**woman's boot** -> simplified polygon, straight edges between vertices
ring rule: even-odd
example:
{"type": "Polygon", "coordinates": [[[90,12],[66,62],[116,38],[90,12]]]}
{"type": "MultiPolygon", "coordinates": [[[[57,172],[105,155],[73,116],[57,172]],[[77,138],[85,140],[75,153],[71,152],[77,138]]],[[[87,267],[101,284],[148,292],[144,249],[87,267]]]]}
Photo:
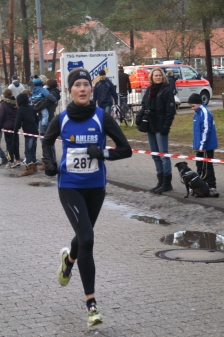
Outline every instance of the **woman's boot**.
{"type": "Polygon", "coordinates": [[[156,186],[154,188],[150,189],[150,192],[155,192],[155,190],[162,186],[163,180],[163,173],[159,173],[158,175],[157,173],[158,182],[156,186]]]}
{"type": "Polygon", "coordinates": [[[168,174],[170,175],[163,175],[163,181],[162,186],[155,190],[155,193],[160,194],[163,192],[169,191],[173,189],[171,183],[172,178],[172,174],[168,174]]]}
{"type": "Polygon", "coordinates": [[[34,162],[36,163],[33,163],[33,170],[35,173],[38,172],[37,166],[38,162],[34,162]]]}
{"type": "Polygon", "coordinates": [[[29,163],[31,164],[26,164],[26,168],[25,169],[21,174],[21,176],[26,176],[34,174],[33,165],[33,163],[29,163]]]}

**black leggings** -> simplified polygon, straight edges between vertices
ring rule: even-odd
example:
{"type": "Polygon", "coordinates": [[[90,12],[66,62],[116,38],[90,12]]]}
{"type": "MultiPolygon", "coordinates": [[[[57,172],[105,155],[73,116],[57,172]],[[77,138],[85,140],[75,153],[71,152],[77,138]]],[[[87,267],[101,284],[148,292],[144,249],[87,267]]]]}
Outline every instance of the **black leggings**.
{"type": "Polygon", "coordinates": [[[71,247],[70,256],[73,260],[77,260],[79,270],[84,289],[85,294],[88,295],[95,293],[94,285],[95,287],[95,266],[93,256],[93,252],[94,236],[93,229],[103,203],[105,196],[105,188],[80,189],[66,188],[59,188],[59,198],[66,214],[74,230],[76,235],[71,242],[71,247]]]}
{"type": "Polygon", "coordinates": [[[19,147],[19,138],[18,134],[14,135],[12,134],[14,133],[9,133],[5,132],[4,137],[5,137],[6,147],[8,153],[10,158],[9,159],[10,162],[14,162],[14,155],[16,159],[16,160],[20,160],[19,147]],[[14,138],[14,145],[13,142],[13,136],[14,138]]]}

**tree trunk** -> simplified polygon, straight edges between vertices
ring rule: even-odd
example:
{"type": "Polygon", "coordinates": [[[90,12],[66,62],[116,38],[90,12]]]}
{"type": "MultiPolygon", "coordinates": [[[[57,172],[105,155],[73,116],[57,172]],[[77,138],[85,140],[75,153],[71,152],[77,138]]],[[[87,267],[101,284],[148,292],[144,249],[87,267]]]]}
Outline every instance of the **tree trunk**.
{"type": "Polygon", "coordinates": [[[6,59],[4,46],[3,39],[1,45],[2,51],[3,67],[4,70],[5,82],[6,85],[9,85],[9,82],[7,68],[6,59]]]}
{"type": "Polygon", "coordinates": [[[205,17],[203,17],[202,20],[203,29],[204,37],[205,48],[206,56],[207,77],[207,78],[210,83],[210,85],[213,89],[213,81],[212,62],[211,55],[210,36],[210,21],[205,17]]]}
{"type": "Polygon", "coordinates": [[[134,61],[134,32],[132,28],[130,31],[130,45],[131,59],[131,63],[134,63],[135,59],[134,61]]]}
{"type": "Polygon", "coordinates": [[[30,78],[30,61],[29,48],[29,44],[28,37],[29,39],[28,33],[27,14],[26,8],[27,9],[25,0],[20,0],[20,4],[22,16],[23,18],[24,30],[23,47],[23,68],[25,75],[25,80],[27,84],[30,78]]]}
{"type": "Polygon", "coordinates": [[[13,16],[14,8],[14,0],[10,0],[9,15],[9,28],[10,52],[10,79],[14,73],[15,68],[14,63],[14,23],[13,19],[14,15],[13,16]]]}

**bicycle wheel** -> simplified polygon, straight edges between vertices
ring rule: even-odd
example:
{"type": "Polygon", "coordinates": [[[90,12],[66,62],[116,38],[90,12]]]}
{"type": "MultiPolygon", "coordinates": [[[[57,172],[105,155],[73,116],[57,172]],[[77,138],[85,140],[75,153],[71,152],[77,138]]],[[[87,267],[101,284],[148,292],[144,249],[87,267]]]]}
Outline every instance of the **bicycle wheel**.
{"type": "Polygon", "coordinates": [[[112,106],[111,114],[112,116],[120,127],[120,122],[121,124],[120,119],[120,115],[118,110],[116,107],[116,111],[112,106]]]}
{"type": "Polygon", "coordinates": [[[133,126],[134,124],[134,115],[132,107],[128,107],[126,111],[125,112],[125,116],[124,120],[126,125],[129,126],[133,126]]]}

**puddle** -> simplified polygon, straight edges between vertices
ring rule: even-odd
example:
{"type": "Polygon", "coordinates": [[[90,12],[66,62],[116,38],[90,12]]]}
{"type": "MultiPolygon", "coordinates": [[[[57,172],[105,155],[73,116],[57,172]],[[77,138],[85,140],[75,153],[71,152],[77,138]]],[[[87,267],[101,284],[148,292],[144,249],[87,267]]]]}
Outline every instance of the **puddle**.
{"type": "Polygon", "coordinates": [[[155,224],[163,225],[164,226],[171,225],[171,223],[166,221],[167,220],[161,219],[159,219],[154,217],[144,216],[135,215],[131,216],[131,219],[136,219],[140,221],[142,221],[146,223],[155,224]]]}
{"type": "Polygon", "coordinates": [[[173,233],[175,234],[170,234],[161,238],[160,241],[167,245],[170,245],[190,248],[194,248],[212,250],[217,250],[224,251],[224,236],[219,234],[209,233],[211,232],[189,231],[181,231],[177,232],[173,233]]]}
{"type": "Polygon", "coordinates": [[[118,204],[113,201],[113,199],[106,199],[103,207],[107,207],[110,209],[114,210],[121,211],[123,216],[126,217],[137,220],[142,221],[146,223],[160,225],[167,226],[173,224],[163,219],[160,219],[158,213],[156,212],[150,212],[151,217],[145,214],[150,214],[143,211],[138,216],[139,211],[138,209],[132,206],[123,204],[118,204]]]}
{"type": "Polygon", "coordinates": [[[38,187],[48,187],[52,185],[51,183],[47,182],[30,182],[32,183],[28,183],[28,185],[38,187]]]}

